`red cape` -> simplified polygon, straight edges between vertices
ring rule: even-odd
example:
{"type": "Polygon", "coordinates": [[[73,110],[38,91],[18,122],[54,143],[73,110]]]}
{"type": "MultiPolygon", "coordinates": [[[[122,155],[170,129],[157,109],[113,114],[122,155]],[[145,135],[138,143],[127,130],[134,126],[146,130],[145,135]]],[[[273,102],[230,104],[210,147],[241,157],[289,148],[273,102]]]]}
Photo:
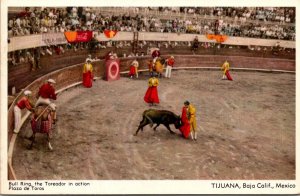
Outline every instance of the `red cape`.
{"type": "Polygon", "coordinates": [[[144,101],[148,103],[159,103],[159,101],[157,87],[155,86],[151,87],[148,88],[144,97],[144,101]]]}
{"type": "Polygon", "coordinates": [[[136,70],[134,66],[132,64],[130,67],[129,76],[134,76],[136,74],[136,70]]]}
{"type": "Polygon", "coordinates": [[[92,87],[92,83],[93,79],[92,73],[89,71],[85,73],[83,73],[83,86],[87,87],[88,88],[92,87]]]}
{"type": "Polygon", "coordinates": [[[182,125],[179,129],[185,138],[189,138],[188,137],[190,133],[190,125],[189,121],[187,117],[187,110],[184,106],[182,109],[182,113],[181,118],[182,125]]]}

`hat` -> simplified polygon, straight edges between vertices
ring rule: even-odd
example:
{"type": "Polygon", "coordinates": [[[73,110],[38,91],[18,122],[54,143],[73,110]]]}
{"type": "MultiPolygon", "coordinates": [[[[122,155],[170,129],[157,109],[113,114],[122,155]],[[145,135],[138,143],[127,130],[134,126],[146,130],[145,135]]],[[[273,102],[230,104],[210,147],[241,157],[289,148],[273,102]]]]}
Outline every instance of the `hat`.
{"type": "Polygon", "coordinates": [[[32,92],[28,90],[25,90],[24,95],[26,96],[32,94],[32,92]]]}
{"type": "Polygon", "coordinates": [[[50,83],[51,83],[55,84],[56,83],[55,80],[51,79],[46,80],[50,83]]]}
{"type": "Polygon", "coordinates": [[[172,56],[170,57],[174,59],[174,56],[172,56]]]}

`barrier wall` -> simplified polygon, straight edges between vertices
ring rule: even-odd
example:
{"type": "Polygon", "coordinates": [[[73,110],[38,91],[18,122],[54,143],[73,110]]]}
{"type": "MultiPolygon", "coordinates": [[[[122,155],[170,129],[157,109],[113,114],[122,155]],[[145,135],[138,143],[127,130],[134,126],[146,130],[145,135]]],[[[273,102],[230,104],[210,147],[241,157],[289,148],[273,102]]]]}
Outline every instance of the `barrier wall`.
{"type": "MultiPolygon", "coordinates": [[[[42,34],[14,37],[10,38],[10,42],[8,45],[8,51],[10,52],[12,51],[49,45],[66,44],[67,42],[65,38],[63,33],[45,33],[42,34]]],[[[200,42],[215,42],[215,41],[207,39],[205,35],[193,34],[168,33],[145,32],[139,32],[138,40],[141,41],[145,40],[146,41],[192,41],[197,35],[200,42]]],[[[244,45],[275,46],[276,42],[279,42],[280,46],[287,48],[295,48],[295,41],[278,40],[266,39],[248,38],[242,37],[230,37],[222,44],[235,45],[244,45]]],[[[98,41],[133,41],[133,32],[118,32],[115,37],[111,38],[107,38],[103,33],[99,34],[96,32],[94,32],[98,41]]]]}
{"type": "MultiPolygon", "coordinates": [[[[204,68],[219,69],[221,64],[227,59],[231,64],[231,69],[241,69],[245,68],[262,69],[269,71],[278,70],[295,71],[295,60],[267,58],[246,57],[234,56],[227,57],[219,55],[175,55],[175,68],[204,68]]],[[[82,78],[82,64],[78,64],[63,68],[47,74],[39,78],[34,81],[24,89],[21,92],[8,109],[8,142],[9,146],[8,159],[8,179],[17,179],[13,169],[13,160],[12,162],[14,144],[17,138],[17,134],[13,133],[14,125],[14,115],[13,108],[16,103],[22,96],[25,90],[31,90],[35,96],[40,86],[50,78],[51,78],[57,81],[55,87],[58,93],[75,85],[81,84],[82,78]]],[[[138,60],[140,65],[139,70],[148,70],[147,61],[151,58],[147,57],[142,57],[120,58],[120,71],[124,73],[129,70],[129,65],[134,59],[138,60]]],[[[93,62],[95,74],[95,77],[102,78],[105,73],[105,66],[103,60],[93,62]]],[[[27,117],[29,116],[29,113],[22,113],[23,118],[21,122],[25,122],[27,117]]]]}
{"type": "MultiPolygon", "coordinates": [[[[220,67],[225,60],[228,60],[230,63],[232,68],[252,68],[257,69],[274,70],[278,70],[295,71],[295,60],[282,59],[270,58],[246,57],[238,56],[233,56],[211,55],[173,55],[175,59],[175,68],[194,67],[220,67]]],[[[136,58],[121,58],[121,63],[120,68],[121,72],[124,71],[128,71],[130,62],[136,58]]],[[[135,59],[137,59],[140,65],[139,69],[148,69],[147,61],[152,58],[148,57],[139,57],[135,59]]],[[[170,57],[166,55],[162,55],[163,59],[164,58],[170,57]]]]}
{"type": "MultiPolygon", "coordinates": [[[[12,91],[13,87],[18,92],[36,79],[46,74],[65,67],[84,62],[88,55],[88,54],[92,54],[93,57],[97,57],[102,60],[106,54],[110,51],[116,52],[120,58],[125,54],[129,54],[131,50],[131,47],[118,48],[112,47],[103,49],[96,49],[92,51],[86,50],[77,50],[77,53],[72,50],[66,50],[64,54],[59,55],[55,54],[51,56],[47,55],[41,57],[40,62],[42,68],[31,72],[31,63],[26,63],[8,67],[8,94],[12,96],[12,91]]],[[[195,59],[192,63],[203,66],[207,66],[214,65],[214,58],[212,57],[219,58],[217,56],[241,56],[239,61],[237,57],[234,60],[238,63],[237,66],[244,66],[249,67],[255,65],[247,65],[251,63],[247,57],[260,57],[269,58],[269,60],[260,60],[264,62],[270,62],[270,58],[283,59],[288,59],[295,60],[295,50],[283,51],[277,56],[272,54],[272,50],[266,51],[254,51],[250,50],[246,47],[242,48],[231,48],[233,49],[223,48],[219,49],[213,48],[207,48],[209,49],[201,48],[194,53],[197,55],[191,55],[193,53],[190,47],[186,46],[178,46],[174,48],[170,47],[166,48],[161,46],[161,54],[170,54],[174,56],[178,56],[180,61],[181,57],[182,56],[190,55],[189,62],[190,60],[195,59]],[[202,59],[201,61],[193,57],[200,55],[198,59],[202,59]],[[210,55],[209,59],[206,58],[210,55]],[[240,62],[242,60],[245,62],[240,62]]],[[[147,54],[147,47],[139,48],[138,52],[141,56],[142,53],[147,54]]],[[[149,55],[144,57],[150,59],[149,55]]],[[[259,61],[257,65],[262,66],[259,61]]],[[[176,65],[181,66],[182,62],[176,65]]],[[[221,60],[217,62],[223,61],[221,60]]]]}

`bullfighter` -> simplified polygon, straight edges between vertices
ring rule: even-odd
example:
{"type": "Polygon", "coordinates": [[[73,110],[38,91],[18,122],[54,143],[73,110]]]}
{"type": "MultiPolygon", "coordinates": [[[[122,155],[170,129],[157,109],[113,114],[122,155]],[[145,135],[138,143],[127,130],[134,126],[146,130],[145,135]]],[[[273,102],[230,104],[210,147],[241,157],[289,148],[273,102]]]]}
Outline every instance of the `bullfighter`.
{"type": "Polygon", "coordinates": [[[187,108],[187,114],[190,125],[190,133],[192,140],[197,140],[197,133],[196,129],[197,125],[196,120],[196,108],[192,105],[191,105],[189,101],[185,101],[184,104],[187,108]]]}
{"type": "Polygon", "coordinates": [[[223,77],[222,78],[223,80],[226,79],[225,76],[227,77],[228,80],[232,80],[232,78],[229,72],[230,66],[230,65],[227,60],[223,63],[223,64],[221,68],[223,71],[223,77]]]}
{"type": "Polygon", "coordinates": [[[150,104],[150,106],[156,104],[160,103],[159,102],[157,86],[159,85],[159,83],[158,79],[154,76],[152,76],[148,81],[148,88],[146,92],[144,97],[144,101],[150,104]]]}
{"type": "Polygon", "coordinates": [[[87,87],[88,88],[92,87],[93,75],[93,67],[91,63],[91,59],[88,58],[86,61],[86,62],[83,67],[83,86],[87,87]]]}
{"type": "Polygon", "coordinates": [[[181,121],[182,125],[179,129],[182,134],[182,135],[184,138],[188,138],[190,133],[190,123],[188,117],[188,105],[184,104],[184,106],[182,108],[181,121]]]}

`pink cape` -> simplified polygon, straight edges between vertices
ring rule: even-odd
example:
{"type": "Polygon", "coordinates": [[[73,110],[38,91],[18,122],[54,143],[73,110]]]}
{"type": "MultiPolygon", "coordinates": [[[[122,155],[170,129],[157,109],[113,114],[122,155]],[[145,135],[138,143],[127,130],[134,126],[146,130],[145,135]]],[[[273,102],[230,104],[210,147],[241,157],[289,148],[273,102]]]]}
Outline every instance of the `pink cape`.
{"type": "Polygon", "coordinates": [[[228,80],[233,80],[228,70],[227,69],[226,73],[225,73],[228,80]]]}

